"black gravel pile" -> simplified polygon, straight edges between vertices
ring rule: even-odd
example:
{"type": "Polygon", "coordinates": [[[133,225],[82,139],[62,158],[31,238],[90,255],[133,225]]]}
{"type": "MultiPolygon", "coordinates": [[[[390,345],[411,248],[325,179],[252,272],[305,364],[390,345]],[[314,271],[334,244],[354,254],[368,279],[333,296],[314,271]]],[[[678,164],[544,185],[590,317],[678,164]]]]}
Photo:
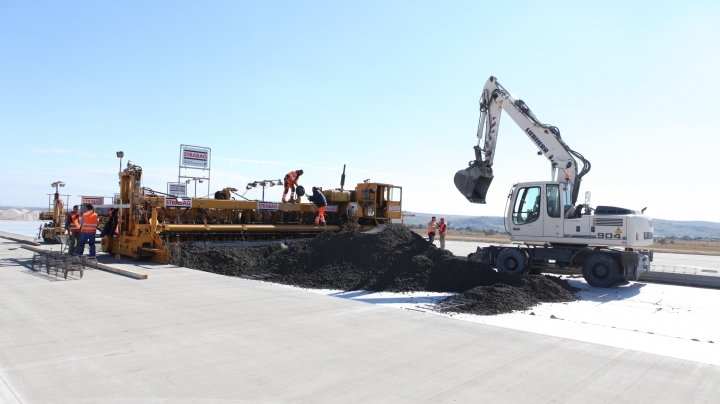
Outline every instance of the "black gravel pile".
{"type": "Polygon", "coordinates": [[[325,232],[314,238],[300,241],[287,246],[277,243],[268,246],[247,248],[182,246],[172,254],[172,264],[230,276],[239,276],[272,273],[279,274],[270,281],[306,288],[315,288],[401,292],[421,291],[460,292],[459,298],[471,299],[476,303],[458,308],[457,311],[479,314],[494,314],[527,309],[542,302],[565,302],[576,300],[573,289],[563,280],[553,277],[538,275],[516,276],[501,274],[483,264],[457,258],[451,252],[436,248],[420,236],[402,226],[388,225],[383,231],[375,233],[349,231],[337,233],[325,232]]]}

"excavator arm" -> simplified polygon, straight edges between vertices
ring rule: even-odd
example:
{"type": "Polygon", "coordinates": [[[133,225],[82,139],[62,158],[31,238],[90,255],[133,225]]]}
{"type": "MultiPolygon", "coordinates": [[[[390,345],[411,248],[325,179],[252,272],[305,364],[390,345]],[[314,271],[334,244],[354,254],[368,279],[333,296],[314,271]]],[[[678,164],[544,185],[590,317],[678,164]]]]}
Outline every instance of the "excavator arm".
{"type": "Polygon", "coordinates": [[[491,76],[485,84],[480,103],[480,118],[477,131],[478,145],[474,146],[475,160],[470,161],[468,168],[458,171],[455,176],[454,181],[459,191],[472,203],[485,203],[487,192],[494,176],[492,168],[495,153],[502,109],[506,112],[536,146],[539,155],[543,155],[551,162],[551,175],[553,182],[557,173],[559,180],[563,178],[571,188],[572,204],[576,203],[582,177],[589,172],[591,165],[581,154],[571,149],[562,139],[558,127],[542,124],[522,100],[516,100],[498,83],[496,78],[491,76]],[[582,168],[579,170],[576,158],[582,162],[582,168]]]}

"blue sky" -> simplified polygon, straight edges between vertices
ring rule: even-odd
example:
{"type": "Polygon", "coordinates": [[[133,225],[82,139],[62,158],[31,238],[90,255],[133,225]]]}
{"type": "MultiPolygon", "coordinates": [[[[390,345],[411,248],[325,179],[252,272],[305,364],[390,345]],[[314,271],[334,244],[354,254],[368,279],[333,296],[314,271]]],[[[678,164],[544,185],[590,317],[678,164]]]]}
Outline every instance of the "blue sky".
{"type": "MultiPolygon", "coordinates": [[[[720,196],[717,186],[719,137],[716,123],[720,85],[720,5],[716,2],[361,2],[1,2],[0,16],[0,137],[8,147],[0,163],[0,205],[43,206],[52,181],[61,180],[68,185],[63,191],[72,195],[111,195],[117,191],[117,149],[144,168],[144,185],[161,190],[176,177],[180,143],[212,147],[212,191],[228,185],[243,189],[248,181],[283,177],[289,170],[305,169],[302,184],[337,187],[343,163],[348,165],[348,184],[368,179],[404,187],[404,208],[413,212],[502,216],[508,190],[514,182],[549,179],[549,164],[506,115],[501,124],[494,169],[496,175],[485,206],[469,204],[454,188],[452,176],[472,159],[481,88],[492,74],[513,94],[528,104],[542,122],[559,126],[565,141],[593,162],[580,191],[592,190],[592,202],[638,209],[648,206],[647,215],[664,219],[720,221],[720,211],[695,208],[709,206],[720,196]]],[[[281,190],[272,188],[265,199],[279,199],[281,190]]],[[[259,190],[245,195],[259,199],[259,190]]]]}

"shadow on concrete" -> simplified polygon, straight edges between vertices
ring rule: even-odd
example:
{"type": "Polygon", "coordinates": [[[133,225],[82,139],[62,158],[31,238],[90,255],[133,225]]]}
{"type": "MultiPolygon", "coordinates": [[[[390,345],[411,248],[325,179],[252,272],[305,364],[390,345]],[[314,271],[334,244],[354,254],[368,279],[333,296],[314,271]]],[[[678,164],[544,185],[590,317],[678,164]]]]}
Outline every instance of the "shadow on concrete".
{"type": "MultiPolygon", "coordinates": [[[[11,258],[6,261],[13,261],[12,267],[13,266],[20,266],[26,268],[21,273],[29,275],[52,282],[61,281],[80,280],[79,273],[75,272],[68,272],[68,279],[64,279],[62,271],[58,271],[56,276],[55,268],[51,268],[49,273],[44,265],[37,264],[34,270],[32,266],[32,258],[22,258],[24,259],[11,258]]],[[[4,263],[0,262],[0,266],[11,266],[4,263]]]]}
{"type": "MultiPolygon", "coordinates": [[[[373,304],[433,304],[446,299],[452,296],[437,296],[435,297],[408,297],[404,298],[400,297],[383,298],[357,299],[350,299],[350,300],[363,302],[373,304]]],[[[337,297],[343,297],[342,295],[337,297]]]]}
{"type": "Polygon", "coordinates": [[[571,285],[582,289],[577,295],[581,300],[601,303],[605,303],[613,301],[619,301],[634,297],[640,294],[645,284],[634,282],[625,282],[610,288],[598,288],[590,286],[583,282],[569,280],[571,285]]]}

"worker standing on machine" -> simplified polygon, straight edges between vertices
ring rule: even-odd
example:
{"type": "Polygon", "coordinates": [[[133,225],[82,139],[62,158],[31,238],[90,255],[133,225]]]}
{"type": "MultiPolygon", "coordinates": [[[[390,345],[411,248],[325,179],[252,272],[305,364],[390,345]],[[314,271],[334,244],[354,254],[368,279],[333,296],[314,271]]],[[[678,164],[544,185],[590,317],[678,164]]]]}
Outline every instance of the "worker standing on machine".
{"type": "Polygon", "coordinates": [[[444,218],[441,218],[438,226],[439,232],[439,234],[440,248],[444,250],[445,248],[445,237],[447,234],[448,228],[448,224],[446,223],[444,218]]]}
{"type": "Polygon", "coordinates": [[[89,256],[95,256],[95,238],[98,225],[98,217],[94,210],[93,206],[90,204],[86,204],[85,207],[86,211],[83,215],[80,225],[81,229],[81,233],[80,244],[77,250],[77,255],[83,255],[85,243],[89,243],[89,256]]]}
{"type": "Polygon", "coordinates": [[[299,169],[301,170],[292,171],[287,174],[284,178],[284,190],[282,198],[282,203],[286,202],[286,196],[289,190],[291,190],[291,195],[290,199],[294,204],[295,198],[295,191],[298,184],[299,177],[303,174],[303,170],[299,169]]]}
{"type": "Polygon", "coordinates": [[[436,218],[434,215],[428,223],[427,227],[428,239],[430,243],[434,243],[434,238],[436,234],[436,229],[438,229],[438,226],[436,222],[436,218]]]}
{"type": "Polygon", "coordinates": [[[317,216],[314,223],[316,225],[322,224],[324,227],[326,224],[324,213],[327,205],[327,200],[318,187],[312,187],[313,194],[307,198],[316,205],[318,206],[317,216]]]}
{"type": "Polygon", "coordinates": [[[74,204],[72,211],[66,216],[65,229],[68,233],[68,255],[74,255],[76,250],[80,243],[80,235],[81,235],[79,206],[74,204]]]}

